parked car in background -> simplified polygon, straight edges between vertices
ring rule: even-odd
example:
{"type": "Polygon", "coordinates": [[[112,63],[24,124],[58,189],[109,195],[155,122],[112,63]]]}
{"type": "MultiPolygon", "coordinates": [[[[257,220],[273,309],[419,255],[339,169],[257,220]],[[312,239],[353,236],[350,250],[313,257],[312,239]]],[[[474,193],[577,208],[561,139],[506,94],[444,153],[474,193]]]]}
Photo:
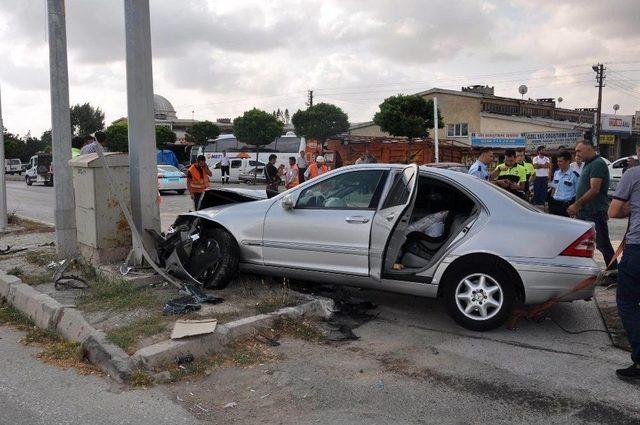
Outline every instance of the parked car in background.
{"type": "Polygon", "coordinates": [[[30,186],[34,183],[42,183],[46,186],[53,186],[54,182],[54,177],[52,167],[52,158],[51,154],[43,153],[38,153],[30,158],[29,164],[25,174],[25,181],[28,186],[30,186]]]}
{"type": "MultiPolygon", "coordinates": [[[[413,165],[383,164],[364,164],[339,168],[266,200],[265,191],[242,189],[210,190],[204,193],[201,210],[180,215],[169,231],[170,244],[163,244],[164,253],[181,252],[184,258],[161,254],[165,261],[181,261],[173,270],[186,270],[190,277],[211,288],[222,288],[231,282],[238,269],[246,272],[328,283],[349,285],[421,296],[442,298],[452,318],[465,328],[481,331],[493,329],[505,322],[516,304],[537,304],[566,292],[582,280],[600,272],[593,258],[595,234],[592,223],[545,214],[524,201],[487,182],[457,171],[413,165]]],[[[593,288],[574,292],[563,301],[591,299],[593,288]]]]}
{"type": "Polygon", "coordinates": [[[184,194],[187,189],[187,180],[185,174],[177,168],[171,165],[158,165],[157,168],[158,187],[160,192],[175,191],[179,194],[184,194]]]}
{"type": "MultiPolygon", "coordinates": [[[[255,158],[230,158],[229,183],[245,182],[251,180],[251,176],[255,176],[256,162],[255,158]]],[[[221,174],[221,170],[220,161],[216,161],[211,169],[212,175],[210,179],[214,182],[221,182],[222,175],[221,174]]],[[[259,176],[263,174],[265,163],[259,161],[257,167],[259,176]]]]}
{"type": "Polygon", "coordinates": [[[628,165],[629,159],[632,158],[638,162],[638,158],[637,154],[632,156],[620,158],[607,165],[609,169],[610,175],[610,179],[615,179],[620,180],[622,176],[623,171],[628,165]]]}
{"type": "Polygon", "coordinates": [[[12,174],[10,175],[16,174],[21,175],[23,171],[22,163],[20,159],[16,158],[13,158],[9,159],[5,159],[5,173],[8,174],[12,174]]]}

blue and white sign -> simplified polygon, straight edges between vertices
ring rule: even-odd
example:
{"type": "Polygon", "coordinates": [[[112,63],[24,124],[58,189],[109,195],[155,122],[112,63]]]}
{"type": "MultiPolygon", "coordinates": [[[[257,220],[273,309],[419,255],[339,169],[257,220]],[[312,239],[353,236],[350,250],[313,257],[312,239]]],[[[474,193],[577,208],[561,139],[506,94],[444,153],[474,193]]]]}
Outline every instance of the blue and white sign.
{"type": "Polygon", "coordinates": [[[526,137],[527,150],[534,151],[539,147],[543,146],[548,149],[557,149],[561,147],[569,149],[575,147],[577,141],[583,139],[583,132],[579,130],[574,131],[539,132],[529,133],[524,133],[525,139],[526,137]]]}
{"type": "Polygon", "coordinates": [[[472,147],[508,148],[524,148],[526,145],[526,139],[522,134],[518,133],[471,133],[470,137],[470,143],[472,147]]]}

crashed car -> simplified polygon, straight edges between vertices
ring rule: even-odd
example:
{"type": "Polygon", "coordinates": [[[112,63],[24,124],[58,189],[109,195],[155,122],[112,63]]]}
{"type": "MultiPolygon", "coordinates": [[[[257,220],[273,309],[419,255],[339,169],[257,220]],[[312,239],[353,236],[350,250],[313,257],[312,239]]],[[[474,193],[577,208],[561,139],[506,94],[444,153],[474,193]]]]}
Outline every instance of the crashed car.
{"type": "MultiPolygon", "coordinates": [[[[210,288],[221,288],[227,285],[239,269],[247,272],[327,283],[362,287],[421,296],[442,298],[454,320],[468,329],[483,331],[495,328],[506,320],[515,304],[537,304],[564,293],[582,280],[598,273],[599,269],[593,259],[594,231],[591,223],[545,214],[502,189],[475,177],[446,169],[388,164],[363,164],[339,168],[269,199],[264,190],[236,189],[211,190],[206,193],[201,210],[182,214],[173,225],[160,256],[170,269],[210,288]]],[[[563,300],[591,299],[592,288],[574,292],[563,300]]]]}

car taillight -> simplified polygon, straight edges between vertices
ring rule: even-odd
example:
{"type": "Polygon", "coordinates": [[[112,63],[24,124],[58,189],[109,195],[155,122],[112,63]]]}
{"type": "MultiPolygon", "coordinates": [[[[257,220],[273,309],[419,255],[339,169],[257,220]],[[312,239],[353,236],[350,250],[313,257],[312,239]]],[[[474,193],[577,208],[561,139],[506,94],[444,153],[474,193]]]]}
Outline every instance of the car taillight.
{"type": "Polygon", "coordinates": [[[565,256],[582,257],[586,257],[590,258],[593,256],[595,245],[595,232],[593,228],[591,228],[581,236],[563,251],[560,255],[565,256]]]}

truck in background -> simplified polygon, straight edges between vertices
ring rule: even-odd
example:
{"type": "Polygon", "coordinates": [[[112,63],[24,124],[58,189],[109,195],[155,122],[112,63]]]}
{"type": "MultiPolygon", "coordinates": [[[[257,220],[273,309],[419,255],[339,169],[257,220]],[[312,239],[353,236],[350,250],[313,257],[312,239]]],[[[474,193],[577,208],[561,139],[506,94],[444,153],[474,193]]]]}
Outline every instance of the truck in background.
{"type": "Polygon", "coordinates": [[[5,159],[5,174],[12,174],[10,175],[16,174],[21,175],[23,171],[22,167],[22,163],[20,159],[16,158],[12,158],[8,159],[5,159]]]}
{"type": "Polygon", "coordinates": [[[53,186],[54,178],[53,179],[52,158],[51,154],[43,153],[38,153],[30,158],[29,164],[25,176],[25,181],[28,186],[30,186],[34,183],[42,183],[46,186],[53,186]]]}

